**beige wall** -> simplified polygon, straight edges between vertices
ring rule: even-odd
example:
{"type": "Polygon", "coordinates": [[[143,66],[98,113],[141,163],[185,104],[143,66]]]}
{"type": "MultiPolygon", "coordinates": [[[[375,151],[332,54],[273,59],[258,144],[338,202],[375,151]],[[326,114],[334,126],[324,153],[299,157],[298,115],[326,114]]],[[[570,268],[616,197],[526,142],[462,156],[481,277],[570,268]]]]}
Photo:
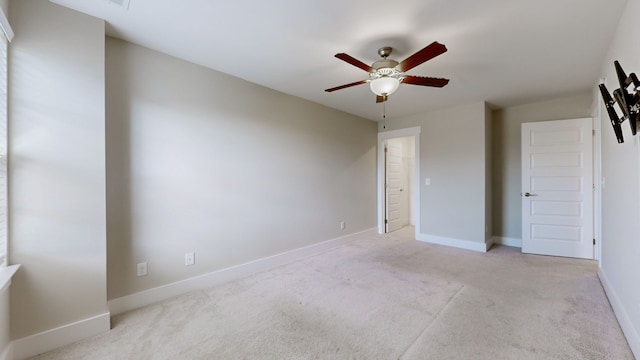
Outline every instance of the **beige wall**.
{"type": "Polygon", "coordinates": [[[476,243],[485,243],[488,239],[485,229],[489,224],[491,215],[485,212],[487,197],[484,191],[488,175],[486,170],[487,152],[487,120],[484,101],[443,110],[419,114],[403,118],[387,118],[385,131],[417,126],[421,126],[420,143],[420,168],[419,185],[421,190],[420,209],[420,229],[422,234],[449,239],[468,241],[476,243]],[[431,178],[431,186],[425,186],[425,178],[431,178]]]}
{"type": "Polygon", "coordinates": [[[521,123],[543,121],[590,117],[592,98],[590,92],[578,95],[546,101],[511,107],[493,111],[492,145],[493,172],[492,176],[493,190],[492,206],[493,220],[493,235],[513,239],[521,240],[521,200],[520,196],[521,182],[521,123]]]}
{"type": "Polygon", "coordinates": [[[9,10],[9,0],[0,0],[0,8],[8,18],[9,10]]]}
{"type": "Polygon", "coordinates": [[[10,328],[9,324],[10,316],[10,297],[9,288],[0,291],[0,359],[4,359],[3,356],[7,354],[9,350],[8,346],[10,341],[10,328]]]}
{"type": "MultiPolygon", "coordinates": [[[[624,144],[618,144],[613,133],[606,111],[602,105],[601,118],[602,134],[601,138],[602,150],[602,202],[601,277],[610,300],[635,356],[640,359],[640,282],[637,277],[640,272],[640,243],[639,239],[640,201],[640,135],[632,136],[627,121],[623,124],[624,144]]],[[[640,73],[640,49],[635,45],[637,41],[637,15],[640,11],[640,0],[629,0],[627,7],[621,19],[617,33],[606,56],[600,76],[605,78],[610,92],[618,87],[613,61],[618,60],[628,75],[630,72],[640,73]]],[[[602,100],[598,92],[592,101],[602,104],[602,100]]]]}
{"type": "Polygon", "coordinates": [[[23,265],[13,278],[11,289],[11,336],[16,339],[106,313],[106,243],[104,93],[104,22],[69,10],[42,0],[21,0],[11,2],[9,18],[16,35],[11,45],[10,57],[9,126],[10,240],[10,260],[23,265]]]}
{"type": "Polygon", "coordinates": [[[108,297],[113,299],[213,271],[375,227],[376,211],[376,123],[271,90],[119,40],[107,38],[107,123],[108,297]],[[136,277],[136,262],[148,262],[148,276],[136,277]],[[184,267],[185,252],[195,252],[196,266],[184,267]],[[346,230],[340,230],[340,221],[346,221],[346,230]]]}

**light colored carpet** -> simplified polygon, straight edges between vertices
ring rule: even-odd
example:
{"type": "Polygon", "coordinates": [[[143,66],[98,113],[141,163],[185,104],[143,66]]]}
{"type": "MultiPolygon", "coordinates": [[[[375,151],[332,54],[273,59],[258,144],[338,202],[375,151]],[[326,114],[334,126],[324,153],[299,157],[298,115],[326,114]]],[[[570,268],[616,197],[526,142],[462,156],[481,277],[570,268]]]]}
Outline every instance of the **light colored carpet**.
{"type": "Polygon", "coordinates": [[[398,232],[359,240],[310,258],[206,290],[192,293],[113,317],[111,332],[38,356],[34,359],[451,359],[634,359],[620,329],[597,277],[597,262],[591,261],[520,254],[519,249],[499,246],[485,254],[411,241],[412,229],[406,228],[398,232]]]}

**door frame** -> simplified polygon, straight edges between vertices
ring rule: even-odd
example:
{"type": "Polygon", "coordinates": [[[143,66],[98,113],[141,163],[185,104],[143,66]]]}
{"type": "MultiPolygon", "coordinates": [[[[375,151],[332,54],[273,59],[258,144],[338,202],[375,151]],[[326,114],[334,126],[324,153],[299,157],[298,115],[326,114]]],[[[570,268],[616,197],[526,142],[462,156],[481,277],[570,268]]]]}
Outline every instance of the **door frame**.
{"type": "MultiPolygon", "coordinates": [[[[595,107],[592,111],[593,126],[594,132],[593,140],[594,152],[594,159],[593,168],[594,174],[593,178],[595,191],[594,192],[594,236],[596,240],[596,245],[594,251],[594,259],[598,261],[599,268],[601,267],[602,235],[602,178],[602,164],[601,160],[602,156],[602,121],[601,117],[602,111],[602,101],[596,101],[595,107]]],[[[601,83],[605,83],[607,79],[601,79],[601,83]]]]}
{"type": "Polygon", "coordinates": [[[414,201],[416,201],[415,214],[415,235],[420,233],[420,180],[420,138],[421,126],[388,131],[378,133],[378,142],[377,146],[378,150],[377,183],[378,195],[377,197],[378,217],[377,225],[379,234],[385,234],[385,191],[384,187],[385,179],[385,165],[384,142],[389,139],[407,137],[414,137],[415,148],[414,167],[415,171],[414,184],[414,201]]]}

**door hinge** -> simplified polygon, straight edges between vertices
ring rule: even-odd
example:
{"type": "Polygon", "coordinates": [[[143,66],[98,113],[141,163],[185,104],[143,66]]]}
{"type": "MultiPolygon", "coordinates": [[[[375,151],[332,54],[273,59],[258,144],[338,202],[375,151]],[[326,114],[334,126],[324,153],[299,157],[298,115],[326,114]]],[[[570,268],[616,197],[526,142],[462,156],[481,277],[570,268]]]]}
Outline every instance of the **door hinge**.
{"type": "Polygon", "coordinates": [[[596,240],[594,237],[593,241],[593,245],[596,245],[596,240]]]}
{"type": "Polygon", "coordinates": [[[388,219],[385,219],[385,224],[388,224],[388,219]]]}
{"type": "Polygon", "coordinates": [[[384,149],[385,154],[386,153],[388,152],[388,148],[386,146],[384,149]]]}
{"type": "Polygon", "coordinates": [[[595,129],[592,129],[592,135],[595,136],[596,134],[595,129]]]}

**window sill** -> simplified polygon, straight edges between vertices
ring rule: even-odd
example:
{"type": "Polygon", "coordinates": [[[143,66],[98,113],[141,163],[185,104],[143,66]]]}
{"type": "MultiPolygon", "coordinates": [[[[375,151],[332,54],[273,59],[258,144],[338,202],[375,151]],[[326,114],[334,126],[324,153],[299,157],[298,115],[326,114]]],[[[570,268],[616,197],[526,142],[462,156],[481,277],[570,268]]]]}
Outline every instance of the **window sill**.
{"type": "Polygon", "coordinates": [[[0,294],[2,294],[8,288],[11,283],[11,280],[13,276],[18,269],[21,265],[17,264],[13,265],[2,268],[0,268],[0,294]]]}

